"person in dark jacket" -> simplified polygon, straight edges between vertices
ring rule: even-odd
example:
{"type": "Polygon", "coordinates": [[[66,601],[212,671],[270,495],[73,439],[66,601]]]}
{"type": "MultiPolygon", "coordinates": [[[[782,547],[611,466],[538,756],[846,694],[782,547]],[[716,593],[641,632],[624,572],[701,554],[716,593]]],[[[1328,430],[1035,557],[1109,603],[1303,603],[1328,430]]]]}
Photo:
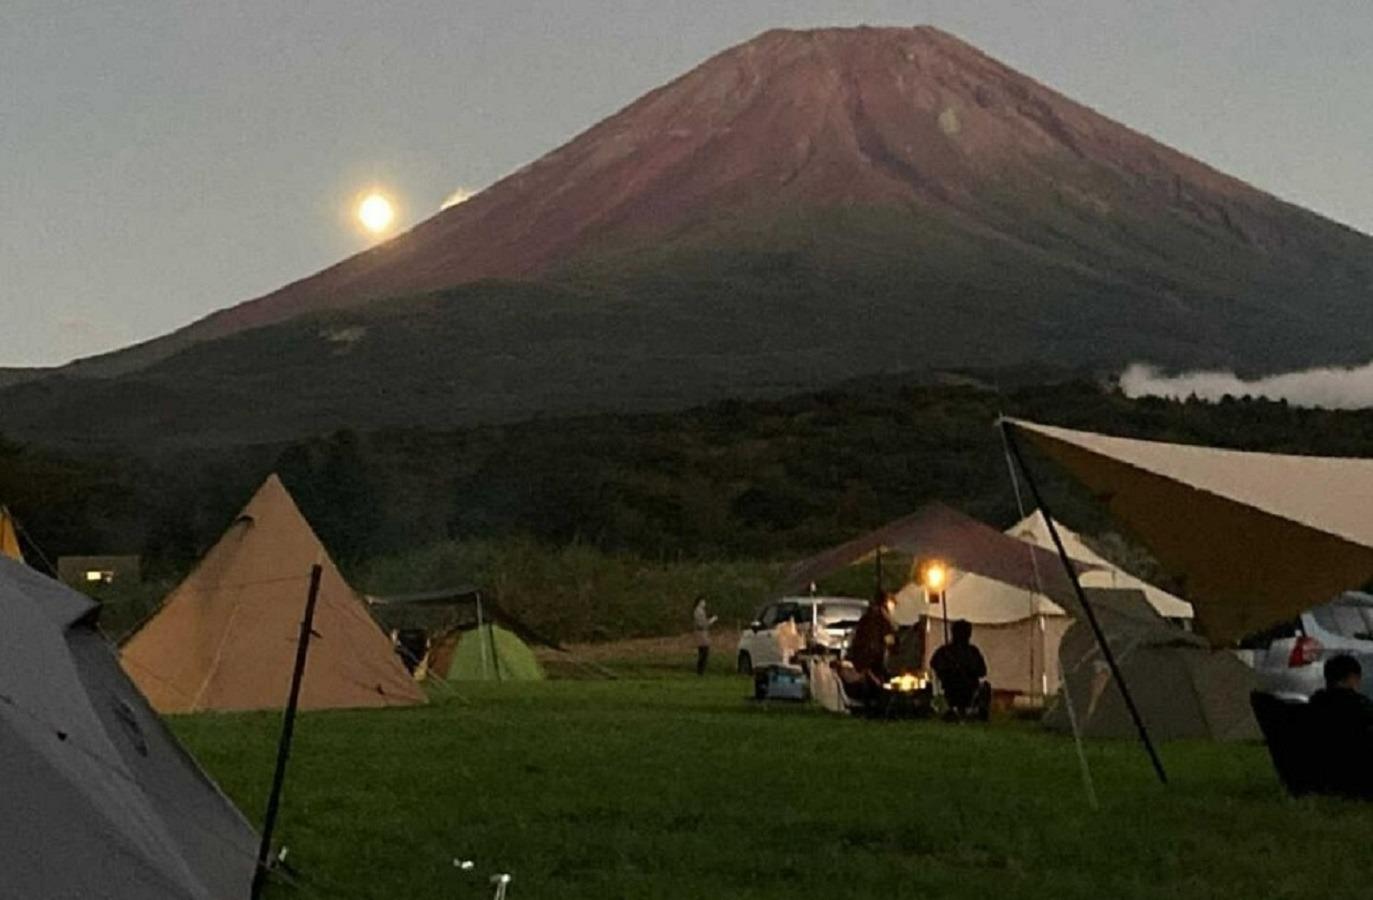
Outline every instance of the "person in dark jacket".
{"type": "Polygon", "coordinates": [[[856,671],[866,676],[878,686],[890,680],[887,668],[887,653],[894,644],[896,630],[891,616],[896,602],[890,593],[879,593],[860,618],[851,637],[846,657],[856,671]]]}
{"type": "Polygon", "coordinates": [[[1373,800],[1373,701],[1361,692],[1362,666],[1353,656],[1342,654],[1328,659],[1323,667],[1326,687],[1312,694],[1309,705],[1316,757],[1320,764],[1323,786],[1327,792],[1373,800]]]}
{"type": "Polygon", "coordinates": [[[971,643],[972,627],[967,620],[957,620],[951,625],[952,641],[939,648],[932,656],[930,666],[938,679],[949,707],[950,717],[988,719],[990,706],[990,685],[984,680],[987,674],[987,666],[979,649],[971,643]]]}

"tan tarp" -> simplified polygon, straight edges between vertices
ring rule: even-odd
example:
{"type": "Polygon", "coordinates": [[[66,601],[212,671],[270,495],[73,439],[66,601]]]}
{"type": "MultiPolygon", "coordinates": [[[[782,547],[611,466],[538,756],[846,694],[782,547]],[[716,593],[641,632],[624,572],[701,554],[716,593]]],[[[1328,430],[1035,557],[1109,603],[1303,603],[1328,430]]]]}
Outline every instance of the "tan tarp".
{"type": "Polygon", "coordinates": [[[19,543],[17,532],[14,522],[8,510],[0,505],[0,555],[4,556],[22,563],[24,559],[19,543]]]}
{"type": "Polygon", "coordinates": [[[1015,539],[942,503],[932,502],[923,506],[914,513],[817,555],[792,567],[785,580],[786,587],[795,590],[866,558],[879,550],[895,551],[916,558],[938,559],[955,571],[972,573],[1023,589],[1034,589],[1061,603],[1071,602],[1073,588],[1056,553],[1015,539]]]}
{"type": "Polygon", "coordinates": [[[1086,485],[1171,574],[1179,578],[1196,614],[1196,630],[1219,647],[1299,614],[1373,578],[1373,460],[1288,456],[1119,438],[1007,419],[1007,424],[1086,485]]]}
{"type": "MultiPolygon", "coordinates": [[[[1140,596],[1134,609],[1125,609],[1094,593],[1095,611],[1146,727],[1154,739],[1201,738],[1226,741],[1258,739],[1259,733],[1250,709],[1249,694],[1256,686],[1255,674],[1228,650],[1213,650],[1204,640],[1158,618],[1140,596]]],[[[1133,738],[1137,733],[1120,691],[1113,685],[1110,670],[1087,623],[1077,621],[1064,636],[1060,646],[1061,666],[1068,690],[1045,715],[1044,724],[1053,730],[1068,731],[1072,726],[1064,704],[1071,699],[1082,736],[1133,738]]]]}
{"type": "Polygon", "coordinates": [[[426,698],[397,658],[390,641],[369,615],[361,598],[349,587],[276,475],[267,480],[226,533],[147,624],[124,647],[121,658],[127,672],[160,712],[283,708],[287,699],[312,564],[321,563],[323,570],[300,706],[304,709],[422,704],[426,698]]]}

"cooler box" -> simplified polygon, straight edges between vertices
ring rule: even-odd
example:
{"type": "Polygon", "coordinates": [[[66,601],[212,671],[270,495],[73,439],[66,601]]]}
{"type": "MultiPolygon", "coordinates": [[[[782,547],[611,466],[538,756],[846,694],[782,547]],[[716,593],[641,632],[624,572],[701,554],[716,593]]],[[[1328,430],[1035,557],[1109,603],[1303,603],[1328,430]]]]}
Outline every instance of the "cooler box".
{"type": "Polygon", "coordinates": [[[807,677],[801,667],[786,665],[773,665],[757,668],[754,673],[755,689],[755,698],[763,700],[805,701],[809,695],[809,686],[807,677]]]}

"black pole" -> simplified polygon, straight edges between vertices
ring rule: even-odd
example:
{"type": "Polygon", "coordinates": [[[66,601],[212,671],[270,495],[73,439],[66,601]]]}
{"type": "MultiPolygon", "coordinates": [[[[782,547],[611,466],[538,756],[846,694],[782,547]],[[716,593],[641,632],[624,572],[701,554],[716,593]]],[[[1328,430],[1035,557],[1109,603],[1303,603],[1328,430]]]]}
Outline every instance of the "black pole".
{"type": "Polygon", "coordinates": [[[301,625],[290,691],[282,727],[272,785],[268,801],[256,868],[251,889],[252,900],[259,898],[265,885],[271,851],[271,841],[279,806],[293,734],[293,730],[307,657],[322,570],[318,563],[311,568],[309,587],[305,612],[301,625]]]}
{"type": "Polygon", "coordinates": [[[501,674],[499,656],[497,648],[496,637],[494,629],[495,625],[493,621],[488,620],[487,630],[488,634],[488,639],[492,657],[493,670],[498,682],[503,682],[503,677],[501,674]]]}
{"type": "Polygon", "coordinates": [[[879,599],[883,595],[884,591],[883,564],[883,555],[882,548],[880,545],[876,551],[876,595],[879,599]]]}
{"type": "Polygon", "coordinates": [[[940,591],[939,596],[939,600],[942,611],[943,628],[944,646],[950,644],[950,632],[946,596],[946,591],[940,591]]]}
{"type": "Polygon", "coordinates": [[[1080,583],[1077,572],[1071,562],[1055,525],[1052,513],[1040,494],[1037,484],[1021,452],[1014,433],[1007,422],[1003,420],[999,424],[1018,466],[1024,475],[1032,496],[1044,519],[1059,556],[1072,584],[1078,601],[1082,608],[1124,701],[1158,778],[1163,785],[1168,783],[1166,771],[1149,735],[1147,728],[1129,690],[1094,611],[1080,583]]]}

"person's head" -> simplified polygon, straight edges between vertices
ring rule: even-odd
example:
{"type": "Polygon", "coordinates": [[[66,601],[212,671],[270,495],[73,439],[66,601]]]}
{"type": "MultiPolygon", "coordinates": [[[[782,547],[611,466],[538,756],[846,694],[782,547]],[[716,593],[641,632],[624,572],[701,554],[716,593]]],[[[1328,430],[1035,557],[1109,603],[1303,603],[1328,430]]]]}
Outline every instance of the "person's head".
{"type": "Polygon", "coordinates": [[[1347,654],[1341,654],[1328,659],[1324,665],[1324,676],[1327,687],[1332,688],[1340,687],[1355,690],[1359,689],[1362,678],[1362,667],[1356,658],[1347,654]]]}
{"type": "Polygon", "coordinates": [[[692,606],[693,611],[704,606],[706,603],[706,597],[703,595],[697,595],[693,601],[692,606]]]}
{"type": "Polygon", "coordinates": [[[961,619],[953,622],[951,626],[952,641],[956,644],[965,644],[970,643],[972,635],[972,624],[966,620],[961,619]]]}

